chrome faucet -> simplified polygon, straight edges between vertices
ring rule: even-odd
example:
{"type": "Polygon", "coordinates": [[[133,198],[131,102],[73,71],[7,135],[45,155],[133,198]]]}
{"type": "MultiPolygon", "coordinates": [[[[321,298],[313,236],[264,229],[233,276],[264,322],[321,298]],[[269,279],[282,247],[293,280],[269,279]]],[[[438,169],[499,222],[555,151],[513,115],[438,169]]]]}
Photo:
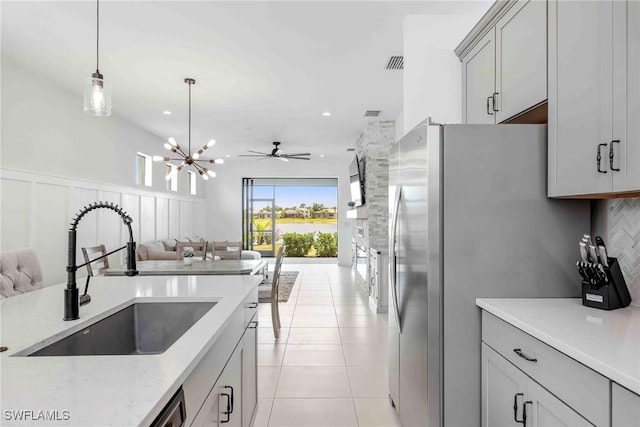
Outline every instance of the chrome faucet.
{"type": "Polygon", "coordinates": [[[67,321],[79,319],[79,307],[90,302],[91,298],[87,293],[90,275],[87,279],[84,294],[80,297],[76,282],[76,270],[93,262],[126,248],[127,250],[127,269],[125,273],[128,276],[134,276],[138,274],[135,257],[136,245],[133,236],[131,225],[133,221],[123,209],[112,203],[105,203],[101,201],[84,207],[72,220],[70,229],[68,231],[68,264],[66,268],[67,274],[67,285],[64,291],[64,316],[63,320],[67,321]],[[104,208],[112,210],[119,214],[124,224],[128,227],[129,237],[129,241],[127,245],[80,265],[76,265],[76,230],[79,222],[88,212],[100,208],[104,208]]]}

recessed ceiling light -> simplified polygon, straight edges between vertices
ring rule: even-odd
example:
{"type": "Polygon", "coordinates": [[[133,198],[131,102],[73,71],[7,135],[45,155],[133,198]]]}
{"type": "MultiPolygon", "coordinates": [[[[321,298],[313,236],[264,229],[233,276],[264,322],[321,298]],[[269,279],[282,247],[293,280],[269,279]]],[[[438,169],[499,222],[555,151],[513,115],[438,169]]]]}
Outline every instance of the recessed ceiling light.
{"type": "Polygon", "coordinates": [[[323,111],[322,116],[327,116],[325,117],[331,116],[331,113],[329,112],[324,112],[323,111]]]}
{"type": "Polygon", "coordinates": [[[229,158],[232,156],[230,154],[226,154],[225,157],[229,158]]]}
{"type": "Polygon", "coordinates": [[[162,112],[164,113],[162,114],[166,115],[170,115],[173,113],[170,111],[166,110],[162,112]]]}
{"type": "Polygon", "coordinates": [[[324,154],[320,154],[321,159],[322,158],[326,156],[324,154]]]}

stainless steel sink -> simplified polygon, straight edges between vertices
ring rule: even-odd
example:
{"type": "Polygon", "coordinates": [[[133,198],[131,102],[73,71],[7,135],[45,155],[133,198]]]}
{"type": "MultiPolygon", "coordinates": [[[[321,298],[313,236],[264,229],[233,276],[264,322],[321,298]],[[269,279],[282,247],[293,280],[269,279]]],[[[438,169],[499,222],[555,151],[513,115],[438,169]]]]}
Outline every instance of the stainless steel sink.
{"type": "Polygon", "coordinates": [[[214,306],[217,302],[143,302],[132,304],[114,314],[91,325],[82,330],[27,355],[30,356],[75,356],[98,355],[143,355],[163,353],[193,325],[214,306]]]}

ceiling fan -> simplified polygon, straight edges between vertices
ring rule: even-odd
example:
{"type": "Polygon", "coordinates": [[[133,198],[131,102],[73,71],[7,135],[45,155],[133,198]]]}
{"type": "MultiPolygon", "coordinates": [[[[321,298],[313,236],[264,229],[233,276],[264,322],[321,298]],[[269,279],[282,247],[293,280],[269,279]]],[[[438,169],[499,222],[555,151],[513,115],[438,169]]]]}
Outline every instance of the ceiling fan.
{"type": "Polygon", "coordinates": [[[304,153],[286,154],[279,148],[280,142],[273,142],[274,147],[270,153],[261,152],[250,150],[246,150],[249,152],[255,154],[250,154],[240,155],[240,157],[261,157],[265,159],[268,158],[276,158],[283,161],[289,161],[289,159],[302,160],[310,160],[310,157],[305,157],[311,155],[311,153],[304,153]]]}

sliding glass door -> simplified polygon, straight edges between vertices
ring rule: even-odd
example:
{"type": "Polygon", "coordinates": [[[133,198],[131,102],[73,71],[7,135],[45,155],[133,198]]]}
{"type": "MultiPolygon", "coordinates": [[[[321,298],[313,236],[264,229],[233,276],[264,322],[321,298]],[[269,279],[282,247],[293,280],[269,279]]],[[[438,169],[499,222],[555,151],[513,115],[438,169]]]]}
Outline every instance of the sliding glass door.
{"type": "Polygon", "coordinates": [[[243,178],[243,240],[245,249],[257,250],[264,256],[274,256],[283,243],[287,244],[286,256],[303,257],[337,257],[337,179],[331,178],[243,178]]]}

